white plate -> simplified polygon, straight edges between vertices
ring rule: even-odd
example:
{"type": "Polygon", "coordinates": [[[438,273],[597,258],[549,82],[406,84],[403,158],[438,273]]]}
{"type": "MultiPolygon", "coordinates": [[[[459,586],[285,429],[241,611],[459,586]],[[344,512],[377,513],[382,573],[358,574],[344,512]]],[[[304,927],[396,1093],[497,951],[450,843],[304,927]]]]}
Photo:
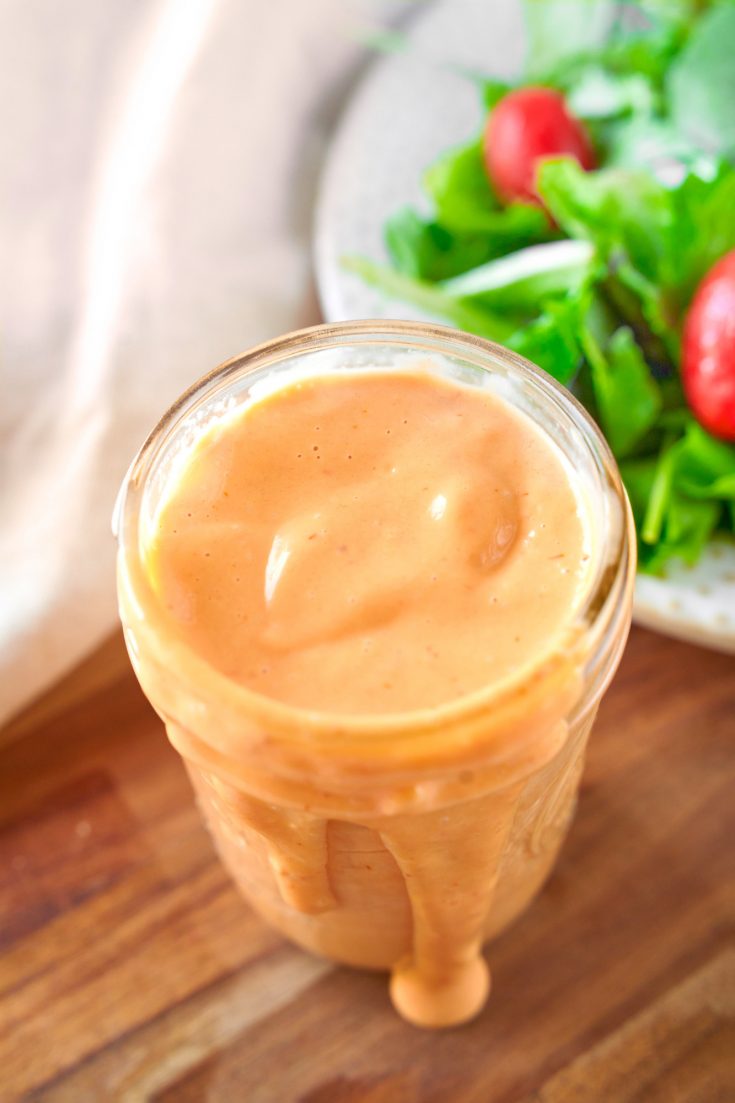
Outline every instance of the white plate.
{"type": "MultiPolygon", "coordinates": [[[[328,320],[367,318],[427,318],[413,306],[390,300],[341,267],[340,258],[350,253],[387,260],[381,229],[388,215],[404,204],[427,207],[420,185],[422,171],[442,151],[477,134],[482,116],[477,91],[471,82],[453,72],[452,64],[507,78],[518,72],[523,59],[523,32],[520,0],[442,0],[420,14],[411,25],[409,51],[377,60],[354,92],[336,132],[323,175],[315,223],[315,265],[323,311],[328,320]]],[[[675,563],[663,579],[639,576],[636,587],[635,616],[636,622],[691,641],[735,652],[735,545],[724,540],[712,545],[693,570],[675,563]]]]}

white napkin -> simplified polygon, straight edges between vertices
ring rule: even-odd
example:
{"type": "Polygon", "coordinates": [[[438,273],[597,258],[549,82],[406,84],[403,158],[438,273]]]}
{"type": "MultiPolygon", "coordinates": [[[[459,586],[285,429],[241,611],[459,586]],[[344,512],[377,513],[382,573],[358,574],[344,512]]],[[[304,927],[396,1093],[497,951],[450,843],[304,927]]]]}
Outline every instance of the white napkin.
{"type": "Polygon", "coordinates": [[[0,6],[0,233],[4,259],[0,290],[0,720],[6,718],[85,655],[115,624],[114,547],[109,524],[115,493],[133,455],[161,413],[183,388],[220,361],[272,335],[319,320],[308,264],[311,210],[322,147],[357,52],[353,11],[341,0],[140,0],[117,5],[90,0],[19,0],[0,6]]]}

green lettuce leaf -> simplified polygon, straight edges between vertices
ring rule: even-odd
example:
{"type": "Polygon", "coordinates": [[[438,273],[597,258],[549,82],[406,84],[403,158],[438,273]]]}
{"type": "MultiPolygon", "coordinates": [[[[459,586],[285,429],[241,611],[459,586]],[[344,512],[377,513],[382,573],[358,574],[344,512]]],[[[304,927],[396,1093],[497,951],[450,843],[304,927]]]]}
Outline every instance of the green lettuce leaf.
{"type": "Polygon", "coordinates": [[[592,62],[582,68],[577,78],[566,91],[568,108],[576,116],[584,120],[612,120],[633,114],[646,117],[653,112],[656,102],[654,90],[649,80],[639,73],[633,72],[618,74],[609,71],[603,65],[592,62]]]}
{"type": "Polygon", "coordinates": [[[715,179],[704,180],[695,175],[688,175],[678,188],[672,192],[672,222],[670,254],[667,267],[663,273],[670,296],[679,312],[687,306],[699,282],[716,260],[735,246],[735,170],[721,164],[715,179]]]}
{"type": "Polygon", "coordinates": [[[674,124],[703,150],[733,157],[735,153],[735,4],[721,3],[706,14],[697,22],[688,41],[680,54],[673,62],[668,73],[667,86],[674,124]]]}
{"type": "Polygon", "coordinates": [[[428,315],[445,319],[456,327],[495,341],[504,342],[515,332],[516,323],[503,315],[461,300],[444,291],[440,285],[417,278],[359,256],[346,256],[341,262],[343,268],[359,276],[367,283],[379,289],[390,299],[412,304],[428,315]]]}
{"type": "Polygon", "coordinates": [[[596,51],[606,42],[616,11],[616,4],[611,0],[524,0],[524,19],[526,31],[526,59],[525,66],[527,77],[532,80],[551,73],[576,56],[596,51]]]}
{"type": "Polygon", "coordinates": [[[589,282],[594,268],[594,251],[587,242],[558,241],[529,247],[491,261],[464,274],[444,282],[444,290],[461,299],[483,304],[493,309],[527,317],[536,315],[544,302],[552,297],[561,297],[577,291],[589,282]]]}
{"type": "Polygon", "coordinates": [[[580,336],[583,319],[587,309],[587,299],[585,291],[577,290],[560,299],[546,301],[537,317],[532,321],[522,326],[505,342],[509,347],[541,368],[561,383],[568,384],[577,376],[583,357],[580,336]]]}
{"type": "Polygon", "coordinates": [[[611,278],[621,278],[628,288],[643,295],[650,320],[662,335],[677,328],[699,280],[719,256],[735,246],[735,171],[721,164],[714,179],[706,180],[694,174],[687,175],[678,185],[669,188],[646,172],[613,168],[586,173],[570,158],[548,160],[539,171],[538,188],[555,220],[571,236],[592,241],[601,259],[608,264],[611,278]]]}
{"type": "Polygon", "coordinates": [[[454,233],[436,221],[423,219],[413,208],[403,207],[389,218],[384,227],[385,243],[392,261],[398,271],[429,281],[443,280],[477,267],[496,255],[497,245],[488,234],[454,233]]]}
{"type": "Polygon", "coordinates": [[[732,520],[735,515],[735,448],[710,436],[694,419],[688,411],[682,412],[683,422],[678,420],[677,431],[683,429],[682,435],[672,436],[656,456],[622,461],[619,467],[631,501],[639,537],[639,555],[641,567],[649,573],[661,573],[670,559],[676,557],[691,565],[696,562],[706,544],[719,529],[732,527],[732,520]]]}
{"type": "Polygon", "coordinates": [[[588,332],[584,334],[582,342],[591,370],[591,378],[601,425],[615,455],[621,458],[631,454],[654,425],[663,404],[659,388],[630,329],[621,327],[613,335],[603,352],[588,332]]]}
{"type": "Polygon", "coordinates": [[[530,244],[546,240],[554,235],[548,220],[538,206],[524,203],[514,203],[503,207],[491,187],[484,164],[480,142],[476,142],[448,151],[426,170],[423,181],[425,190],[435,206],[436,220],[452,232],[483,233],[492,238],[496,256],[530,244]]]}
{"type": "Polygon", "coordinates": [[[669,499],[659,541],[653,546],[644,548],[641,557],[642,564],[648,573],[658,574],[662,572],[667,562],[675,556],[689,565],[696,563],[704,548],[711,539],[719,524],[722,514],[722,504],[712,501],[695,501],[672,489],[669,499]]]}
{"type": "Polygon", "coordinates": [[[713,437],[691,417],[684,436],[678,449],[675,476],[676,485],[684,493],[693,498],[730,499],[735,501],[735,447],[713,437]]]}

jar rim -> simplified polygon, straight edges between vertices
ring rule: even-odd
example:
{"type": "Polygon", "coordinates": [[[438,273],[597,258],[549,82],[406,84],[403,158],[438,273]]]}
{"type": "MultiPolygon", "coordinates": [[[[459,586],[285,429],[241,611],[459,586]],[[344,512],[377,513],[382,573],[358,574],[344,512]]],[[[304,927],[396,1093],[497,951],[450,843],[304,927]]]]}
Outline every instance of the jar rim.
{"type": "Polygon", "coordinates": [[[112,527],[118,542],[119,568],[137,608],[145,611],[145,620],[170,629],[167,647],[184,682],[194,686],[208,681],[218,700],[225,699],[241,712],[264,724],[270,732],[299,739],[305,735],[369,737],[373,741],[417,732],[429,732],[482,711],[514,694],[539,674],[580,629],[604,620],[608,629],[601,632],[603,651],[597,661],[610,669],[602,672],[600,693],[611,676],[621,648],[610,646],[609,623],[624,618],[631,597],[635,571],[634,531],[629,503],[612,453],[599,428],[578,400],[563,386],[536,365],[495,342],[434,323],[369,319],[323,324],[293,331],[258,345],[221,363],[186,389],[165,412],[135,456],[121,486],[114,508],[112,527]],[[597,576],[570,624],[564,625],[547,649],[503,678],[434,707],[383,713],[341,713],[311,709],[278,701],[229,678],[201,656],[175,632],[174,622],[156,595],[142,560],[139,523],[146,485],[165,446],[197,405],[227,382],[302,355],[358,345],[374,344],[461,358],[487,370],[494,363],[540,385],[582,435],[599,474],[620,507],[621,522],[613,549],[608,546],[608,533],[601,542],[597,576]]]}

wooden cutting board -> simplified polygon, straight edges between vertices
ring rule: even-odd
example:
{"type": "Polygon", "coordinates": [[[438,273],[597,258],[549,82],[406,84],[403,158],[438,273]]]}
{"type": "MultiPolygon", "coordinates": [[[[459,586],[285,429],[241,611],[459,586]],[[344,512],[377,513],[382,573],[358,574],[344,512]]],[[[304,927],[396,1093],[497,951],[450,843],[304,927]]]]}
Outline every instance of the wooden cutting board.
{"type": "Polygon", "coordinates": [[[475,1024],[441,1034],[423,1033],[401,1022],[390,1007],[384,978],[334,967],[287,944],[253,916],[220,869],[197,814],[182,767],[128,670],[117,638],[67,684],[16,722],[0,755],[0,1100],[9,1100],[295,1103],[730,1103],[735,1099],[735,769],[735,660],[636,629],[593,734],[578,815],[556,871],[535,906],[488,951],[495,981],[491,1002],[475,1024]]]}

